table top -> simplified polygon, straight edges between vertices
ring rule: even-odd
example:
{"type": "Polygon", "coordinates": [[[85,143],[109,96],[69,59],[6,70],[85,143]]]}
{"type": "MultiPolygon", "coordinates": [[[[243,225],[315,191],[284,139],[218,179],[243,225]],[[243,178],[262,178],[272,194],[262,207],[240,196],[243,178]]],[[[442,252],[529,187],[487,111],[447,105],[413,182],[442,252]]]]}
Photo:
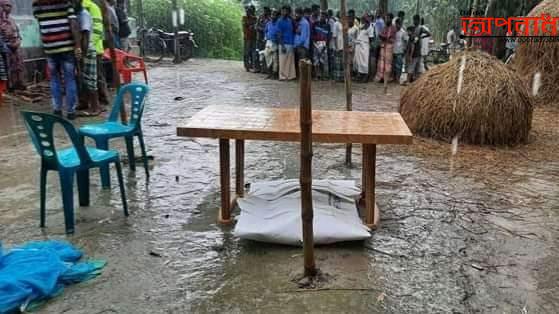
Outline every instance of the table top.
{"type": "MultiPolygon", "coordinates": [[[[183,137],[191,137],[254,140],[287,141],[300,141],[300,133],[299,110],[293,109],[280,109],[272,108],[217,105],[211,105],[195,114],[186,124],[177,126],[177,135],[183,137]]],[[[332,143],[396,144],[411,144],[413,136],[405,122],[399,113],[350,111],[330,111],[314,110],[312,126],[313,142],[332,143]]]]}

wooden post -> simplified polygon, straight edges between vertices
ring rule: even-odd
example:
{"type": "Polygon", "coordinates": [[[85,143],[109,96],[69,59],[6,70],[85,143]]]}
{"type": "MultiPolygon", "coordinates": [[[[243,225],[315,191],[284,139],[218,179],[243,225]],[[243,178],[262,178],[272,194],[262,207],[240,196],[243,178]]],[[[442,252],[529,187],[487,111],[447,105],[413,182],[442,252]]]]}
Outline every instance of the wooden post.
{"type": "Polygon", "coordinates": [[[388,93],[388,78],[386,70],[387,66],[387,60],[386,56],[388,52],[387,48],[387,44],[385,44],[384,47],[384,56],[385,54],[384,62],[383,67],[384,65],[383,74],[384,90],[384,94],[387,95],[388,93]]]}
{"type": "Polygon", "coordinates": [[[236,191],[237,197],[244,197],[244,140],[236,140],[236,146],[235,150],[236,158],[236,163],[235,167],[236,173],[236,191]]]}
{"type": "Polygon", "coordinates": [[[376,164],[376,145],[372,144],[363,144],[363,160],[362,183],[365,196],[365,224],[371,227],[375,227],[379,217],[375,217],[375,209],[376,205],[375,194],[375,186],[376,164]]]}
{"type": "MultiPolygon", "coordinates": [[[[340,9],[340,16],[342,20],[342,33],[344,45],[343,53],[344,71],[345,90],[346,96],[346,111],[352,111],[352,84],[351,77],[352,61],[349,54],[349,41],[348,37],[349,23],[346,10],[347,10],[346,4],[346,0],[341,0],[340,9]]],[[[352,162],[351,158],[352,156],[352,144],[346,144],[346,154],[345,159],[346,165],[350,166],[352,162]]]]}
{"type": "Polygon", "coordinates": [[[315,264],[314,255],[313,224],[312,184],[312,125],[311,76],[312,66],[309,60],[301,60],[299,63],[300,77],[300,115],[301,137],[300,179],[301,191],[302,224],[304,259],[304,277],[310,277],[315,276],[317,272],[315,264]]]}
{"type": "Polygon", "coordinates": [[[218,221],[223,224],[227,224],[231,222],[230,211],[231,206],[230,191],[230,152],[229,139],[219,139],[220,165],[220,174],[221,196],[221,207],[219,216],[218,221]]]}
{"type": "MultiPolygon", "coordinates": [[[[109,21],[108,14],[107,1],[103,0],[101,7],[103,18],[104,29],[107,36],[106,40],[110,54],[111,62],[113,73],[113,87],[118,91],[121,85],[120,79],[120,75],[117,69],[116,64],[116,56],[114,43],[114,39],[111,26],[109,21]]],[[[121,106],[120,116],[122,123],[127,124],[127,115],[126,111],[125,106],[121,106]]],[[[97,66],[102,66],[101,64],[97,66]]]]}

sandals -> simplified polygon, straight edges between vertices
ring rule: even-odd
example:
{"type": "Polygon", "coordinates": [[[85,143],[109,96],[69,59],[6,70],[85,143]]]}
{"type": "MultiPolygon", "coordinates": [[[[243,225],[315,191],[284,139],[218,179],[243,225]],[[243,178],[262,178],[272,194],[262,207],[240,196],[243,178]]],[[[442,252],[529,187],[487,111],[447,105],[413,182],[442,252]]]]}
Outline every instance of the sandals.
{"type": "Polygon", "coordinates": [[[95,117],[100,115],[101,113],[101,111],[96,111],[92,112],[86,111],[80,111],[77,115],[77,116],[82,117],[95,117]]]}

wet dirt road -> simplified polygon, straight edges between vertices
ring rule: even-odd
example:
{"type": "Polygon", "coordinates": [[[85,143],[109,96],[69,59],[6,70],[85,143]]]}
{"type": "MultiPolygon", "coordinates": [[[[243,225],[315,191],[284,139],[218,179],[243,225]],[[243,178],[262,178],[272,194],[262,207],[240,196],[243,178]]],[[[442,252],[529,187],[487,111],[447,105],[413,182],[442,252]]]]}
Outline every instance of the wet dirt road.
{"type": "MultiPolygon", "coordinates": [[[[64,294],[48,303],[40,312],[49,313],[373,313],[556,313],[559,306],[559,122],[559,109],[541,108],[535,112],[531,143],[515,148],[483,148],[460,145],[457,155],[452,158],[450,144],[417,138],[412,146],[380,146],[377,164],[377,201],[381,211],[381,228],[366,242],[319,247],[316,253],[318,266],[332,277],[320,291],[301,291],[290,280],[302,271],[302,249],[240,241],[233,236],[231,228],[217,225],[218,191],[218,153],[216,140],[177,138],[175,127],[206,106],[212,104],[255,106],[296,107],[298,97],[298,84],[264,80],[261,75],[244,73],[241,63],[215,60],[193,60],[179,67],[161,66],[150,71],[152,92],[143,121],[149,154],[154,156],[149,184],[141,168],[135,173],[124,170],[131,215],[128,219],[123,218],[115,175],[111,191],[100,190],[98,173],[92,175],[92,207],[77,209],[76,235],[65,237],[57,176],[49,175],[47,229],[39,229],[38,161],[17,113],[21,108],[47,110],[47,106],[0,106],[0,239],[8,246],[31,240],[50,238],[66,239],[83,248],[88,257],[108,260],[108,266],[100,278],[65,289],[64,294]]],[[[246,181],[296,178],[298,174],[298,145],[294,143],[248,142],[246,148],[246,181]]],[[[344,147],[340,145],[315,145],[313,172],[315,178],[360,179],[361,147],[354,147],[354,169],[344,167],[344,147]]],[[[391,86],[386,97],[378,84],[354,85],[354,110],[398,111],[399,87],[391,86]]],[[[330,82],[313,82],[313,108],[344,110],[343,85],[330,82]]],[[[117,140],[110,144],[124,152],[122,142],[117,140]]]]}

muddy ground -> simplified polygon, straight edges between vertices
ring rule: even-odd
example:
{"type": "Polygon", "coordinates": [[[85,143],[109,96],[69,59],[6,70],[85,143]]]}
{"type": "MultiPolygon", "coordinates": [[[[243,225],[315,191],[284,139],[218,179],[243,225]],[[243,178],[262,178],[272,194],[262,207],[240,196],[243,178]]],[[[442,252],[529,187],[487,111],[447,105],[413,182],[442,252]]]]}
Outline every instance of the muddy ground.
{"type": "MultiPolygon", "coordinates": [[[[124,170],[131,217],[123,217],[115,175],[111,190],[101,191],[97,172],[92,175],[92,207],[77,209],[77,230],[74,236],[65,236],[58,181],[54,173],[49,176],[47,229],[39,229],[38,157],[33,150],[18,114],[21,108],[49,111],[48,105],[3,105],[0,109],[0,238],[6,246],[37,239],[66,239],[84,249],[88,257],[108,260],[108,266],[100,278],[71,287],[40,310],[44,313],[351,313],[556,313],[559,305],[559,110],[548,107],[536,109],[530,143],[514,148],[477,147],[460,145],[457,156],[452,157],[450,144],[417,138],[412,146],[380,146],[377,166],[377,199],[381,212],[381,226],[368,241],[319,247],[316,254],[318,266],[332,277],[320,290],[302,291],[290,280],[302,271],[301,249],[237,240],[230,229],[216,224],[218,197],[218,153],[216,140],[177,138],[175,127],[209,104],[286,107],[297,106],[298,84],[265,80],[262,75],[244,73],[241,63],[215,60],[192,60],[180,67],[162,66],[150,70],[152,92],[143,121],[149,154],[154,156],[149,183],[141,168],[135,173],[124,170]]],[[[294,143],[251,142],[247,143],[246,177],[248,181],[294,178],[298,175],[298,146],[294,143]]],[[[342,145],[315,145],[314,178],[343,178],[360,180],[361,147],[354,148],[354,168],[348,169],[343,165],[344,149],[342,145]]],[[[387,96],[377,84],[361,84],[354,87],[354,110],[397,111],[400,87],[391,85],[387,96]]],[[[313,108],[343,110],[343,84],[316,81],[313,85],[313,108]]],[[[121,140],[110,143],[124,152],[121,140]]]]}

